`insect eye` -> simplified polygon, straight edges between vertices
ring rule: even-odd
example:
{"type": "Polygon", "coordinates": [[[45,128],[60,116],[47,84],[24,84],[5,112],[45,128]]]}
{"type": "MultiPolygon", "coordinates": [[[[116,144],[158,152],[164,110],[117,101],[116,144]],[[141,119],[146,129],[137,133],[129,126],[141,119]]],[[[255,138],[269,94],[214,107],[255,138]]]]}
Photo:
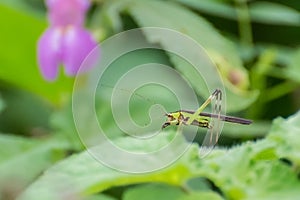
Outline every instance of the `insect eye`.
{"type": "Polygon", "coordinates": [[[172,115],[168,115],[168,121],[170,121],[174,120],[174,117],[172,115]]]}

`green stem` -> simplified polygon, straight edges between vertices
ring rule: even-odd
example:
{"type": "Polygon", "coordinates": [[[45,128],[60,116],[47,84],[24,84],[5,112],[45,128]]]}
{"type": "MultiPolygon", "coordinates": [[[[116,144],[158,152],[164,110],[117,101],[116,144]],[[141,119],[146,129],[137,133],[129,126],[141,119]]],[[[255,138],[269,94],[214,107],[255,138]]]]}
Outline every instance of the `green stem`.
{"type": "Polygon", "coordinates": [[[240,37],[241,43],[248,46],[252,46],[253,39],[252,33],[251,20],[246,0],[235,0],[236,4],[236,10],[237,14],[238,26],[240,37]]]}
{"type": "Polygon", "coordinates": [[[273,100],[283,96],[295,90],[295,89],[300,86],[296,84],[295,83],[290,81],[286,81],[286,82],[279,84],[265,91],[265,94],[263,99],[262,100],[263,103],[265,103],[273,100]]]}

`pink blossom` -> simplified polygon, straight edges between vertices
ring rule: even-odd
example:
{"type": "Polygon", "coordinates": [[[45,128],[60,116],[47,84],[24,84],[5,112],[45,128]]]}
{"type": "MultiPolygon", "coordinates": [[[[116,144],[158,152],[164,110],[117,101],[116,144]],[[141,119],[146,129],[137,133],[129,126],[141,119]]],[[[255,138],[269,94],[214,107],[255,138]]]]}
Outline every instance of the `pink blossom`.
{"type": "Polygon", "coordinates": [[[45,79],[50,81],[55,79],[58,73],[60,64],[63,64],[65,68],[65,73],[70,76],[75,76],[77,73],[83,60],[97,44],[88,31],[84,29],[83,25],[85,17],[85,14],[89,7],[89,0],[45,0],[49,11],[48,16],[50,24],[49,28],[42,35],[38,42],[38,59],[41,72],[45,79]]]}

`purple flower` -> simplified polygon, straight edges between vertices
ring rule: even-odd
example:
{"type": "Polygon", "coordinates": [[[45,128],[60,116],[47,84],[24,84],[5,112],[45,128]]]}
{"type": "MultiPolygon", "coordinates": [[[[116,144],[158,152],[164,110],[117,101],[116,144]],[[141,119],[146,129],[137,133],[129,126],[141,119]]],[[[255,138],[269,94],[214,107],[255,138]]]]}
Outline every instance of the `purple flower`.
{"type": "Polygon", "coordinates": [[[50,22],[50,26],[44,33],[39,40],[38,45],[38,59],[41,72],[46,80],[54,80],[57,76],[60,63],[65,65],[65,73],[70,76],[76,76],[82,62],[89,53],[97,44],[93,39],[90,33],[84,29],[83,25],[86,11],[89,7],[89,0],[45,0],[49,11],[48,17],[50,22]]]}

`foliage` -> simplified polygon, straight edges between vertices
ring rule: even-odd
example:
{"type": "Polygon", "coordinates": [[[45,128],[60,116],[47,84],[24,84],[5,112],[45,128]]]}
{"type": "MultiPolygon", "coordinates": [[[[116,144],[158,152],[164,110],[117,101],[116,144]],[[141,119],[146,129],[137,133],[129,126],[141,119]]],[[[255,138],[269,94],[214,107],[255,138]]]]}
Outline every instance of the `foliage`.
{"type": "MultiPolygon", "coordinates": [[[[300,2],[278,0],[274,1],[208,0],[116,0],[112,1],[94,0],[87,19],[87,25],[99,41],[103,41],[113,35],[129,29],[152,26],[172,29],[185,34],[204,47],[214,65],[212,70],[218,70],[226,88],[226,105],[228,113],[255,120],[250,126],[242,126],[234,124],[225,124],[218,146],[204,158],[199,158],[199,148],[203,135],[201,129],[195,139],[185,132],[180,138],[180,144],[192,145],[179,159],[165,168],[152,172],[137,174],[122,172],[111,168],[93,158],[80,139],[74,122],[72,108],[72,97],[74,78],[66,77],[61,72],[57,81],[50,83],[42,78],[36,60],[36,42],[46,27],[46,13],[44,2],[40,0],[4,0],[0,4],[1,29],[0,74],[0,199],[32,200],[37,199],[123,199],[127,200],[142,199],[176,199],[181,200],[206,199],[298,199],[300,188],[299,174],[300,170],[300,141],[298,136],[300,132],[299,91],[300,81],[300,48],[299,43],[300,27],[300,2]]],[[[152,151],[169,142],[177,135],[174,128],[163,131],[149,140],[135,140],[125,135],[114,120],[110,99],[113,90],[112,86],[133,66],[151,63],[160,63],[176,69],[189,82],[201,101],[209,95],[206,85],[196,76],[189,63],[171,53],[160,50],[147,49],[124,55],[112,64],[99,85],[100,89],[95,96],[97,102],[95,106],[98,119],[107,133],[110,140],[129,150],[140,152],[152,151]]],[[[141,125],[149,123],[149,110],[153,104],[160,104],[168,111],[178,110],[178,103],[171,92],[155,86],[148,86],[135,91],[129,106],[130,114],[137,124],[141,125]]],[[[179,45],[150,32],[143,32],[149,44],[155,43],[166,49],[179,45]]],[[[124,159],[119,161],[134,167],[149,165],[162,162],[165,158],[158,156],[150,161],[145,157],[144,162],[129,162],[124,159]]],[[[97,141],[97,136],[90,125],[90,120],[88,116],[82,121],[86,124],[85,133],[90,140],[97,141]]],[[[131,92],[120,89],[119,93],[131,92]]],[[[123,98],[116,103],[123,104],[123,98]]],[[[121,121],[127,123],[128,119],[121,121]]]]}
{"type": "MultiPolygon", "coordinates": [[[[164,196],[173,199],[189,198],[193,199],[202,195],[207,195],[217,199],[222,199],[210,189],[202,190],[194,190],[188,187],[188,180],[197,177],[204,177],[214,183],[220,190],[226,199],[273,199],[279,196],[285,199],[297,199],[300,185],[297,175],[300,162],[297,154],[300,142],[299,139],[292,141],[289,139],[296,136],[299,131],[300,117],[300,112],[286,120],[280,118],[276,119],[267,137],[257,142],[250,142],[227,149],[216,149],[207,157],[201,160],[198,156],[198,149],[197,145],[192,145],[186,153],[172,165],[161,170],[144,174],[134,174],[117,171],[104,165],[89,155],[88,151],[69,157],[51,168],[33,184],[32,184],[19,199],[36,199],[40,198],[39,194],[43,194],[43,199],[61,199],[63,195],[87,195],[96,193],[112,187],[153,182],[166,183],[162,185],[149,184],[142,186],[134,186],[124,192],[124,199],[136,199],[142,194],[147,199],[156,199],[155,195],[164,196]],[[279,160],[285,158],[292,162],[290,166],[279,160]],[[185,193],[178,188],[185,188],[185,193]],[[56,193],[59,191],[65,191],[65,193],[56,193]]],[[[146,148],[155,149],[156,144],[169,138],[164,135],[158,137],[151,143],[144,141],[142,145],[146,148]]],[[[128,138],[122,138],[119,142],[129,145],[131,149],[140,148],[140,144],[132,144],[128,138]]],[[[140,165],[148,164],[147,160],[136,163],[131,163],[133,167],[140,165]]],[[[158,157],[152,162],[160,162],[162,158],[158,157]]],[[[176,134],[170,132],[166,134],[176,134]]]]}

